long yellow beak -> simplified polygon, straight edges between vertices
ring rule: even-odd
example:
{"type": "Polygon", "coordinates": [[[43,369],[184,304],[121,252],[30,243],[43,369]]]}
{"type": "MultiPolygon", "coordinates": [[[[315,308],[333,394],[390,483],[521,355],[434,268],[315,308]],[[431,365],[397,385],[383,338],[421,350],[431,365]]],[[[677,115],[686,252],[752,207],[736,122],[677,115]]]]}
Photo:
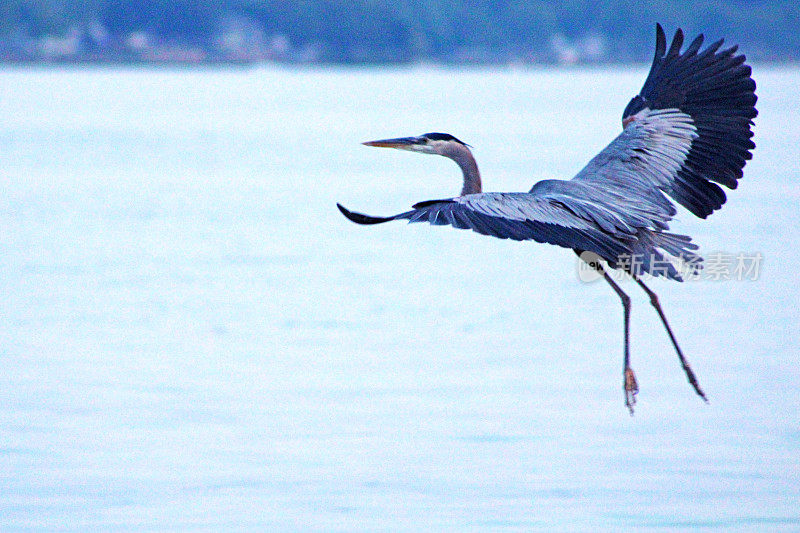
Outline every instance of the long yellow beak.
{"type": "Polygon", "coordinates": [[[401,149],[406,149],[419,144],[419,137],[406,137],[404,138],[397,138],[378,140],[365,142],[361,143],[366,146],[377,147],[381,147],[401,149]]]}

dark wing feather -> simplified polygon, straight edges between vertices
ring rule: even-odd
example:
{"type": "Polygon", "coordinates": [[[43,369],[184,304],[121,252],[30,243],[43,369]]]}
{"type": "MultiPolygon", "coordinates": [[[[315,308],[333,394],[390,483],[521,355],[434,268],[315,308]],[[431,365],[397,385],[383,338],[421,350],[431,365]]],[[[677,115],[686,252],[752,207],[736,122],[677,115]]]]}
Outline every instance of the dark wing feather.
{"type": "Polygon", "coordinates": [[[736,54],[737,46],[720,51],[723,41],[718,41],[701,51],[703,36],[699,36],[681,53],[684,38],[682,30],[677,31],[668,50],[662,26],[657,25],[656,50],[651,69],[640,93],[630,101],[623,114],[624,132],[586,166],[574,179],[603,186],[626,187],[634,182],[661,190],[699,217],[704,218],[724,204],[726,196],[719,184],[734,189],[753,148],[751,125],[757,114],[755,88],[750,67],[745,64],[745,56],[736,54]]]}
{"type": "MultiPolygon", "coordinates": [[[[594,252],[614,268],[629,268],[630,258],[637,257],[640,263],[636,270],[637,275],[644,272],[681,281],[681,276],[664,254],[699,263],[699,258],[692,252],[697,248],[688,237],[662,232],[660,227],[654,229],[648,228],[650,211],[655,203],[644,202],[636,207],[631,204],[630,214],[622,215],[606,205],[607,198],[600,195],[596,201],[585,197],[586,191],[580,183],[551,180],[537,184],[534,191],[527,193],[489,193],[473,194],[451,199],[434,200],[417,203],[412,210],[389,217],[376,217],[353,212],[337,204],[341,212],[350,220],[358,224],[369,225],[396,220],[407,220],[411,222],[426,222],[436,225],[449,225],[459,229],[470,229],[478,233],[498,238],[522,241],[531,240],[577,250],[594,252]]],[[[669,204],[663,196],[657,195],[660,200],[669,204]]]]}
{"type": "Polygon", "coordinates": [[[459,229],[470,229],[478,233],[503,239],[526,240],[552,244],[568,248],[595,252],[612,264],[616,264],[619,256],[632,253],[631,243],[635,240],[635,229],[628,226],[621,220],[612,218],[605,219],[605,230],[592,221],[576,215],[575,211],[586,212],[596,210],[593,206],[565,197],[545,196],[532,193],[481,193],[450,199],[422,202],[415,205],[415,209],[389,217],[374,217],[352,212],[337,203],[341,212],[350,220],[359,224],[376,224],[393,220],[407,220],[411,222],[428,222],[434,225],[450,225],[459,229]]]}

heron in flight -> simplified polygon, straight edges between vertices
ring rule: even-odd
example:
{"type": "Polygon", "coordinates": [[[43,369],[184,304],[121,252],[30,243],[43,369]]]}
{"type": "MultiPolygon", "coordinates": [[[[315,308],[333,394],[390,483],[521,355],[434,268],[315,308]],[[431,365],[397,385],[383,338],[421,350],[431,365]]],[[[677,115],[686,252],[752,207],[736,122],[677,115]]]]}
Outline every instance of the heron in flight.
{"type": "Polygon", "coordinates": [[[624,271],[647,293],[672,343],[690,385],[703,400],[707,400],[670,327],[657,296],[642,280],[644,273],[682,282],[682,272],[699,270],[702,260],[694,251],[697,247],[688,236],[668,233],[668,224],[677,212],[673,200],[700,218],[706,218],[725,203],[727,197],[721,186],[734,190],[754,147],[751,127],[757,114],[755,85],[744,55],[736,54],[737,46],[722,49],[723,39],[702,49],[704,37],[700,34],[682,51],[685,36],[678,28],[669,47],[662,26],[656,25],[656,53],[641,92],[630,101],[622,115],[623,131],[571,180],[541,180],[527,192],[483,192],[480,172],[468,145],[448,133],[435,133],[367,142],[367,146],[392,148],[447,157],[456,162],[463,172],[463,187],[458,197],[418,202],[411,210],[384,218],[355,213],[337,204],[344,216],[355,223],[368,225],[397,220],[447,225],[503,239],[532,240],[572,249],[607,281],[622,301],[624,329],[623,385],[626,405],[632,414],[639,386],[630,364],[629,335],[631,300],[609,274],[610,268],[624,271]]]}

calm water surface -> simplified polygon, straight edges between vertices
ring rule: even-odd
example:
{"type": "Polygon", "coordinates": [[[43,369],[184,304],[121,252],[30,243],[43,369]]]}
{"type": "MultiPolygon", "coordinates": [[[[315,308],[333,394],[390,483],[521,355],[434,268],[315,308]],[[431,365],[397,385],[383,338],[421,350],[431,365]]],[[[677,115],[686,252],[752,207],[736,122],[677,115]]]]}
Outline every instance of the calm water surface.
{"type": "Polygon", "coordinates": [[[447,160],[359,146],[361,140],[447,131],[474,145],[488,190],[527,190],[535,180],[571,176],[619,131],[621,111],[644,79],[645,70],[358,70],[124,71],[0,71],[0,362],[0,530],[192,529],[369,531],[396,530],[800,530],[800,321],[795,244],[800,238],[797,208],[800,198],[800,69],[755,68],[760,95],[755,157],[725,209],[703,222],[683,212],[673,229],[693,234],[706,252],[763,254],[759,280],[684,283],[652,282],[712,403],[705,405],[692,393],[652,309],[635,285],[625,284],[634,296],[632,358],[642,389],[635,418],[626,414],[621,387],[621,308],[606,285],[580,283],[572,253],[548,246],[503,242],[449,229],[398,224],[369,228],[352,226],[335,210],[335,201],[375,214],[397,213],[417,201],[454,195],[460,188],[458,169],[447,160]]]}

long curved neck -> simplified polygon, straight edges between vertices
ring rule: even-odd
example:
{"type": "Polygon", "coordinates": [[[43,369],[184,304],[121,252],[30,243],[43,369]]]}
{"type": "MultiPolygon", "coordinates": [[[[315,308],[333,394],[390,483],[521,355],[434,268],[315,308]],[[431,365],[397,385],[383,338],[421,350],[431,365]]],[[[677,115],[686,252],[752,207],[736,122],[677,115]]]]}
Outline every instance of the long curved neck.
{"type": "Polygon", "coordinates": [[[451,159],[456,162],[462,171],[464,180],[461,195],[482,193],[482,185],[481,178],[477,163],[468,147],[460,144],[455,144],[447,148],[447,149],[442,155],[451,159]]]}

